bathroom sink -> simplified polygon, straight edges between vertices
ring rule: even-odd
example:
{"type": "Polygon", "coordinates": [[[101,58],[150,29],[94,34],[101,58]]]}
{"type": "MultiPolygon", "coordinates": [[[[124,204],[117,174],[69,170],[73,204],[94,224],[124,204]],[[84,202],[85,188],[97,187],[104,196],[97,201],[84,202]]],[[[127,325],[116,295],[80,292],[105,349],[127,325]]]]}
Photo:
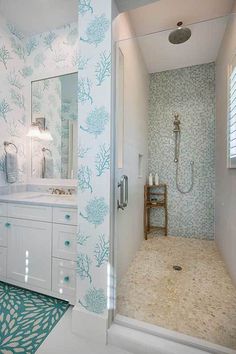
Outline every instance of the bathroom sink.
{"type": "Polygon", "coordinates": [[[49,201],[52,200],[56,200],[58,201],[60,199],[71,201],[75,199],[75,197],[74,195],[52,194],[36,194],[32,195],[33,194],[26,196],[25,195],[25,199],[30,200],[37,199],[43,201],[41,200],[45,200],[49,201]]]}

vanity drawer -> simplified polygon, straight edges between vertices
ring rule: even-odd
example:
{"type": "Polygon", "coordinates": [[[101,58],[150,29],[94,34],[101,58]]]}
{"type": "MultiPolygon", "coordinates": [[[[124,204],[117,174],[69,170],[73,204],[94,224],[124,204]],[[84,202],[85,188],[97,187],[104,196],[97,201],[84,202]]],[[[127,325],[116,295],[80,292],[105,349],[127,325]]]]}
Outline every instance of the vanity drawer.
{"type": "Polygon", "coordinates": [[[63,296],[64,299],[68,299],[75,298],[76,290],[76,263],[71,261],[61,260],[53,258],[52,271],[52,291],[56,294],[63,296]]]}
{"type": "Polygon", "coordinates": [[[76,234],[77,228],[76,226],[57,224],[53,224],[53,256],[58,258],[62,258],[68,260],[72,260],[76,261],[76,234]]]}
{"type": "Polygon", "coordinates": [[[7,216],[8,212],[8,210],[7,203],[0,203],[0,216],[7,216]]]}
{"type": "Polygon", "coordinates": [[[7,249],[3,247],[0,247],[0,279],[5,279],[6,277],[6,272],[7,256],[7,249]]]}
{"type": "Polygon", "coordinates": [[[53,222],[56,223],[64,224],[69,225],[77,225],[77,209],[59,208],[53,208],[53,222]]]}
{"type": "Polygon", "coordinates": [[[52,220],[52,209],[53,208],[44,206],[37,205],[37,206],[33,205],[17,204],[13,204],[9,203],[8,206],[8,216],[11,217],[20,219],[24,219],[40,221],[51,222],[52,220]]]}

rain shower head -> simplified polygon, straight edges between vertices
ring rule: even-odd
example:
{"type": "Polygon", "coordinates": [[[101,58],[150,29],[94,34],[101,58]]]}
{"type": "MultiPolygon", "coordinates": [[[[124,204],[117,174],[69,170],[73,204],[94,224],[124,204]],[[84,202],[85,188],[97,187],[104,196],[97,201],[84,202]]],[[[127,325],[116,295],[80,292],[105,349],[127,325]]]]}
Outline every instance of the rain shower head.
{"type": "Polygon", "coordinates": [[[190,39],[191,35],[191,30],[188,28],[182,27],[183,23],[181,21],[177,23],[178,28],[170,33],[169,38],[169,42],[173,44],[181,44],[185,42],[190,39]]]}

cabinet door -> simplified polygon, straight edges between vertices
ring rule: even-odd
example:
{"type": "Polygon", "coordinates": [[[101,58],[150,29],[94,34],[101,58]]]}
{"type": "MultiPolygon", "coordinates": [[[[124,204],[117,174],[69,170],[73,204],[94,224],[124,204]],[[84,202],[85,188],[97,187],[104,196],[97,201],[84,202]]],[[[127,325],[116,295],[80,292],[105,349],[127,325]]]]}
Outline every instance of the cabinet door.
{"type": "Polygon", "coordinates": [[[7,249],[3,247],[0,247],[0,280],[5,280],[6,276],[6,267],[7,253],[7,249]]]}
{"type": "Polygon", "coordinates": [[[8,231],[8,246],[7,269],[7,279],[23,283],[24,283],[27,288],[27,284],[40,288],[51,290],[51,244],[52,224],[43,222],[23,220],[11,218],[8,219],[9,224],[8,231]]]}
{"type": "Polygon", "coordinates": [[[0,217],[0,246],[7,247],[7,236],[8,226],[9,226],[7,218],[3,217],[0,217]]]}

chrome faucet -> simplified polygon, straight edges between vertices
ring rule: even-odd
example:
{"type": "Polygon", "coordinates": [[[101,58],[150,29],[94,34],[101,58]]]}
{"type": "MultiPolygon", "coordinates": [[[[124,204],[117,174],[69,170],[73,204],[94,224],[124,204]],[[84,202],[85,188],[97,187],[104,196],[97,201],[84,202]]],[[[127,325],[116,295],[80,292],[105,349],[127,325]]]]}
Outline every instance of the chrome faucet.
{"type": "Polygon", "coordinates": [[[72,195],[73,193],[74,191],[75,193],[75,189],[72,189],[70,188],[66,190],[63,188],[49,188],[49,192],[52,194],[61,195],[72,195]]]}

